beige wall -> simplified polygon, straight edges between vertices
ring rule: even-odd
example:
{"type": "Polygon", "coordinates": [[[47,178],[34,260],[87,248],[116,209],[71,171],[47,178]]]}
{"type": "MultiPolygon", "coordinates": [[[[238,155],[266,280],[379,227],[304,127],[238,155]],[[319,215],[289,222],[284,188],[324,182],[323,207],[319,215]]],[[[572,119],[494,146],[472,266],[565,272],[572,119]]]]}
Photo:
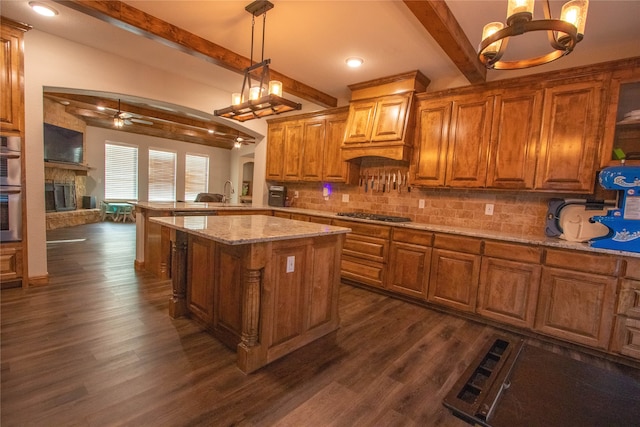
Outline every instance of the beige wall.
{"type": "MultiPolygon", "coordinates": [[[[47,277],[44,190],[43,132],[42,125],[44,120],[43,105],[43,88],[65,88],[101,91],[125,94],[164,101],[201,111],[211,112],[214,106],[228,104],[231,90],[216,88],[214,82],[206,83],[182,78],[177,68],[175,72],[156,69],[116,55],[98,50],[32,29],[25,34],[25,135],[27,187],[28,260],[30,279],[39,280],[47,277]]],[[[245,126],[261,134],[266,134],[266,122],[257,120],[245,126]]],[[[233,155],[226,150],[226,170],[233,169],[233,155]]],[[[256,152],[256,160],[264,163],[266,149],[262,148],[256,152]]],[[[88,153],[94,148],[88,147],[88,153]]]]}

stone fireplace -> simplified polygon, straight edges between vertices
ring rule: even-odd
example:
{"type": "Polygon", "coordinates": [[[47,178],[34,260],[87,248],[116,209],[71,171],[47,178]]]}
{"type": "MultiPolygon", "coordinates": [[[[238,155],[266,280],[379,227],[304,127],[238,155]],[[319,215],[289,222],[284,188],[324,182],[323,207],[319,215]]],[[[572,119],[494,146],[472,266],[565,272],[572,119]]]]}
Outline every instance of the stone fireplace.
{"type": "Polygon", "coordinates": [[[73,181],[65,182],[45,181],[45,206],[46,212],[58,212],[75,210],[77,206],[77,202],[75,186],[75,182],[73,181]]]}
{"type": "Polygon", "coordinates": [[[77,170],[45,165],[45,193],[46,227],[47,230],[83,224],[100,222],[100,213],[99,209],[82,209],[82,198],[86,193],[86,170],[77,170]]]}

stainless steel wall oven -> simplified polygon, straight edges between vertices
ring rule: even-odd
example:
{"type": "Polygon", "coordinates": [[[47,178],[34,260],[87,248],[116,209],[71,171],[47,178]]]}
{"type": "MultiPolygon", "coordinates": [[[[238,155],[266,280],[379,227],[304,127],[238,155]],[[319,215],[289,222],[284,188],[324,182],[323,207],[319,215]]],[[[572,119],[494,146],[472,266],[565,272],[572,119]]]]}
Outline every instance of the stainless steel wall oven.
{"type": "Polygon", "coordinates": [[[0,242],[20,241],[22,238],[22,203],[21,162],[21,140],[19,137],[7,136],[0,136],[0,242]]]}

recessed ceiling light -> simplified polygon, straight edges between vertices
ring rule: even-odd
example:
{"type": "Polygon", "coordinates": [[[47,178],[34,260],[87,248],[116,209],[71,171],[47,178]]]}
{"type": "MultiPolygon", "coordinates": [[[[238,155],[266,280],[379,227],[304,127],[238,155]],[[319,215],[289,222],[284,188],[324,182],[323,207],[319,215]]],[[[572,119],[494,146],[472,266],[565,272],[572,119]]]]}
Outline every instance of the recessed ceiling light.
{"type": "Polygon", "coordinates": [[[210,129],[208,131],[209,134],[213,134],[214,132],[214,130],[210,129]]]}
{"type": "Polygon", "coordinates": [[[30,2],[29,5],[35,12],[39,14],[44,16],[51,17],[58,15],[58,11],[50,6],[46,4],[38,2],[30,2]]]}
{"type": "Polygon", "coordinates": [[[97,106],[97,109],[100,111],[104,111],[107,109],[103,106],[97,106]]]}
{"type": "Polygon", "coordinates": [[[352,68],[356,68],[360,67],[363,63],[365,61],[361,58],[355,57],[349,57],[351,58],[347,58],[346,61],[345,61],[348,66],[352,68]]]}

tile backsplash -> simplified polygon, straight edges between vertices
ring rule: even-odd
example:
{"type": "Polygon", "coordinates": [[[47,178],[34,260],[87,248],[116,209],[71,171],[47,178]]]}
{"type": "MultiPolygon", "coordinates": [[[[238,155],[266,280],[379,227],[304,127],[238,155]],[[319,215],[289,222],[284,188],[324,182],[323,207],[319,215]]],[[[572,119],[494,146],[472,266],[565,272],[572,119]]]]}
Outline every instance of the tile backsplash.
{"type": "Polygon", "coordinates": [[[358,211],[408,217],[414,222],[486,230],[491,230],[523,236],[544,237],[545,217],[549,196],[534,194],[510,192],[493,192],[473,190],[436,189],[412,188],[410,192],[406,190],[386,192],[364,191],[364,187],[336,184],[302,183],[287,183],[288,197],[293,207],[333,212],[358,211]],[[485,215],[486,204],[493,205],[493,215],[485,215]],[[329,195],[325,198],[322,191],[325,187],[329,189],[329,195]],[[419,207],[422,199],[424,203],[424,208],[419,207]]]}

